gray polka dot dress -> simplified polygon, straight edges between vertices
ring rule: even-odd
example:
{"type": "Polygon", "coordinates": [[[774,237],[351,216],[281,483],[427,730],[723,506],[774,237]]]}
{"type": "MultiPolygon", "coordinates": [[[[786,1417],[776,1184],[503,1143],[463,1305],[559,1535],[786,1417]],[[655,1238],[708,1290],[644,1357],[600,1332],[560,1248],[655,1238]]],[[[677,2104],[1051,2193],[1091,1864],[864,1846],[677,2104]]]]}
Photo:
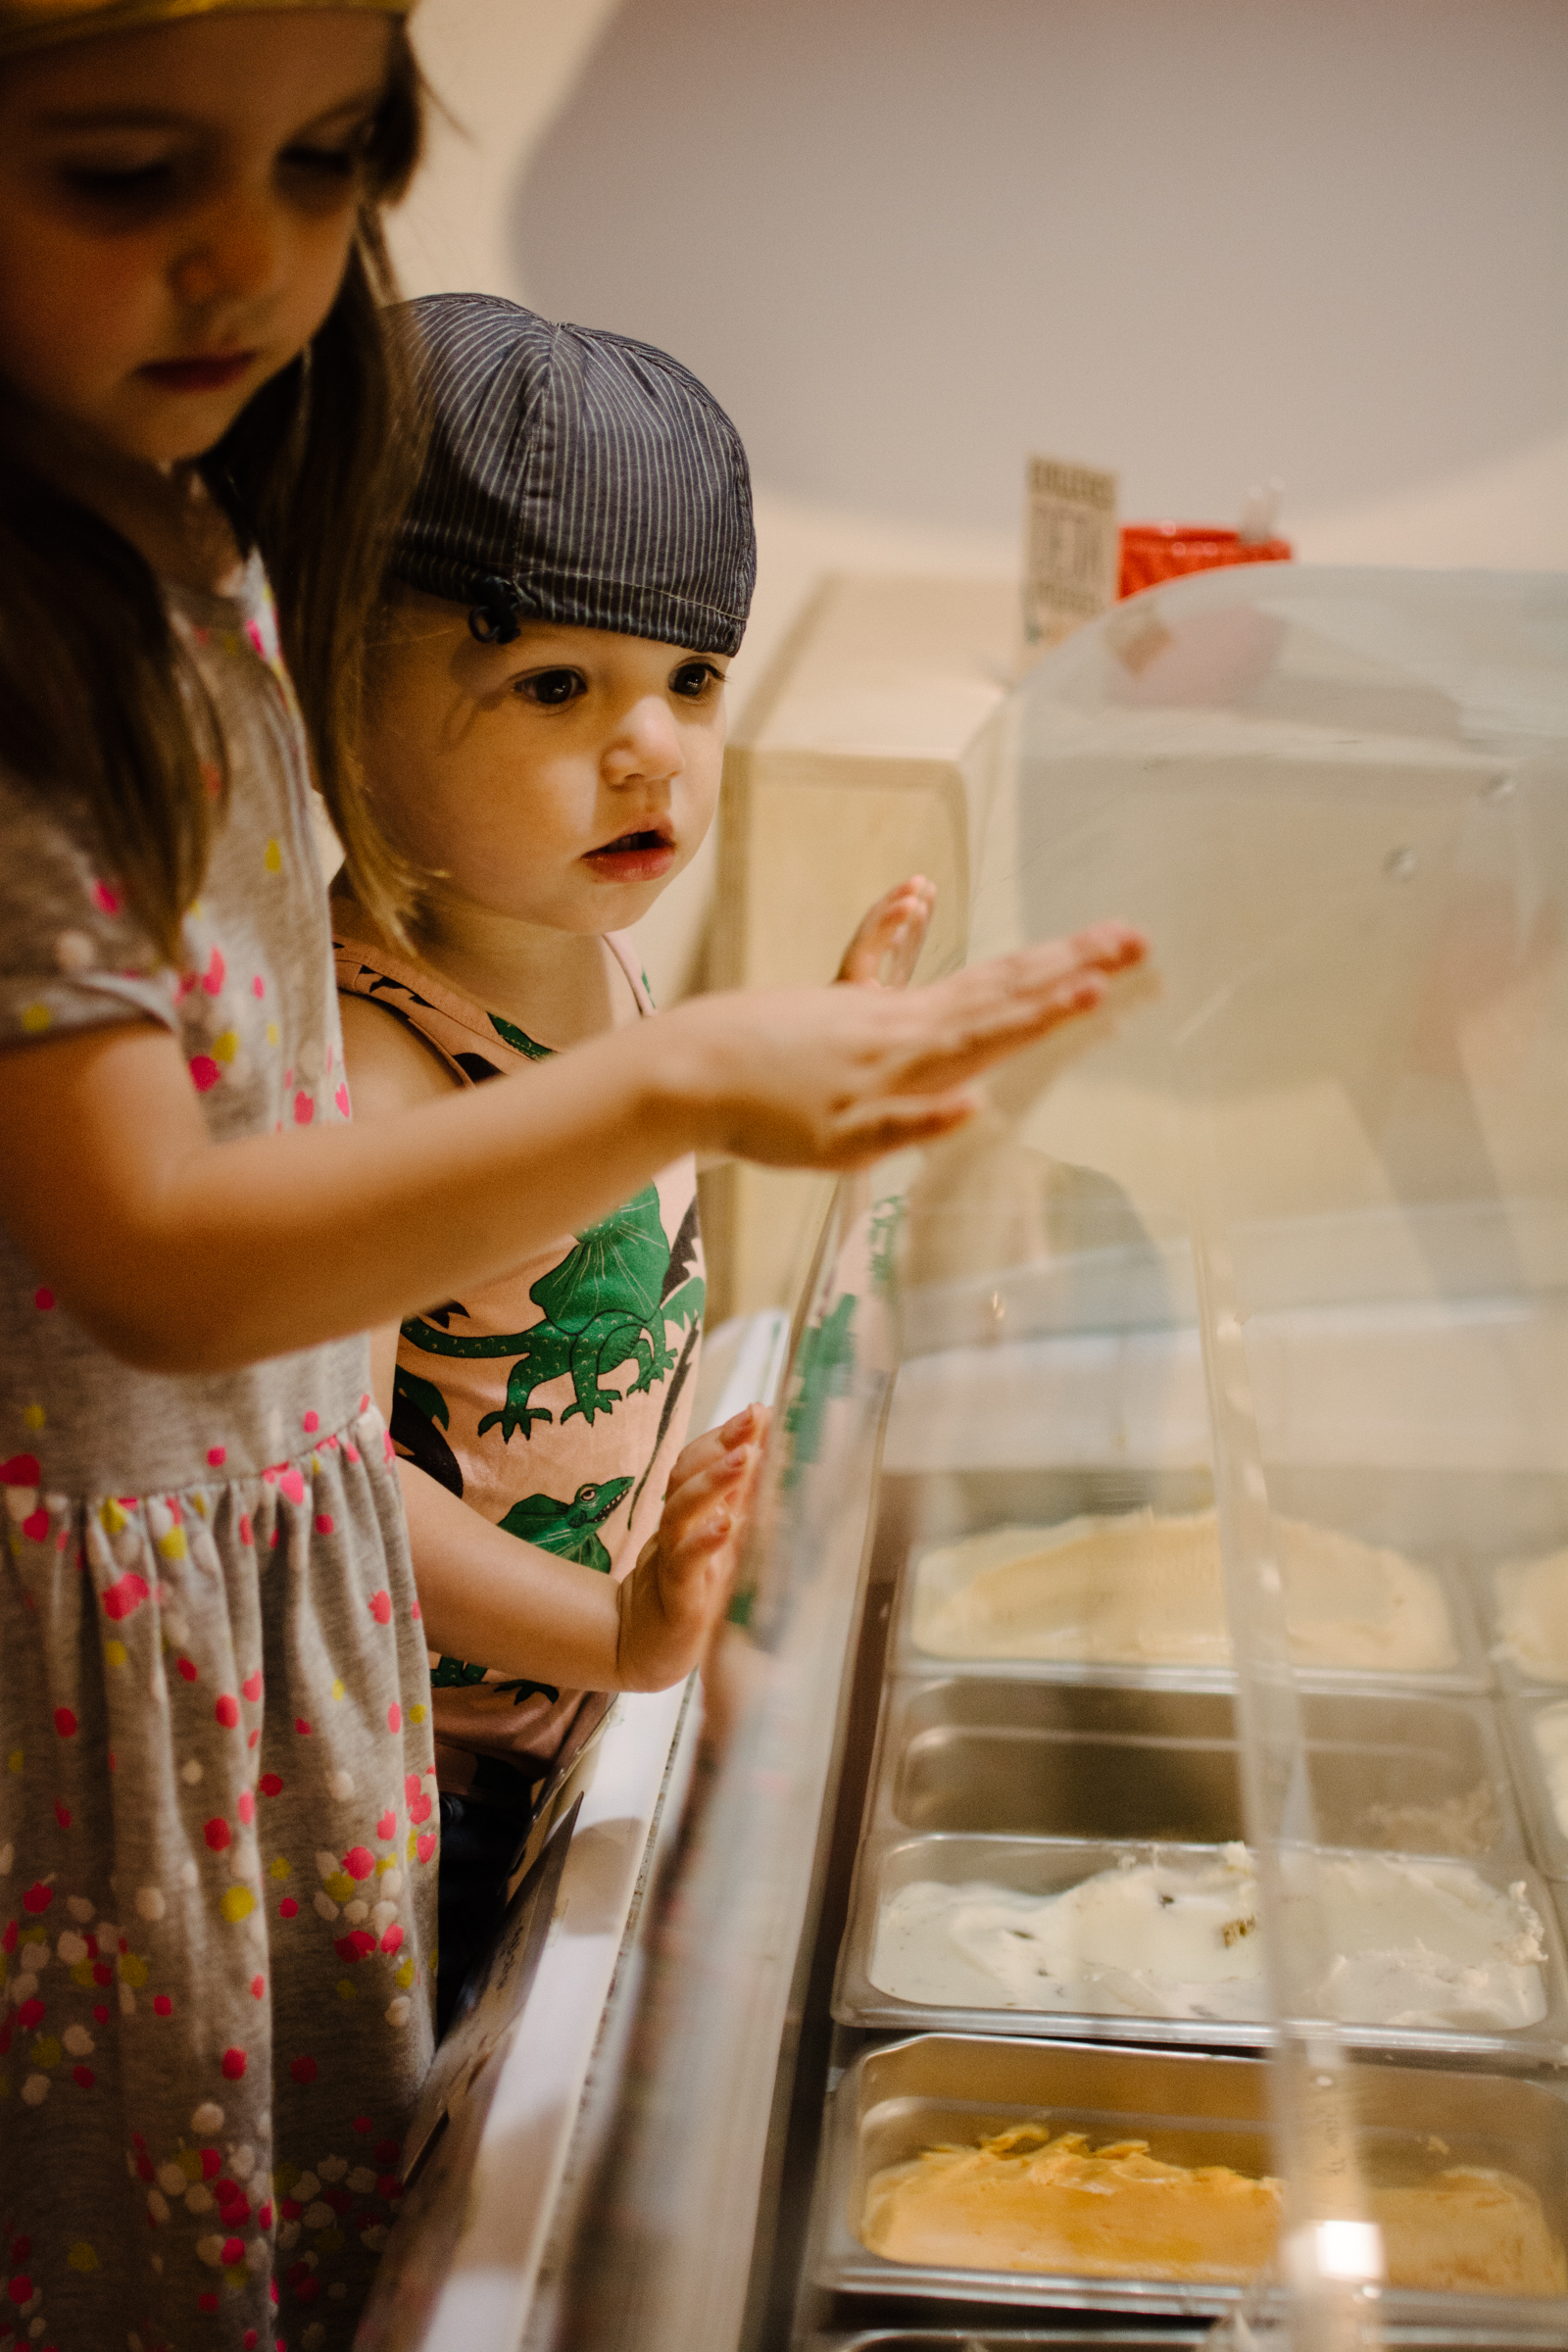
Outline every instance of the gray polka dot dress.
{"type": "MultiPolygon", "coordinates": [[[[368,1394],[368,1345],[357,1338],[218,1376],[167,1376],[128,1369],[91,1340],[2,1227],[0,1234],[0,2352],[345,2347],[397,2204],[401,2137],[430,2054],[436,1828],[427,1670],[389,1440],[368,1394]]],[[[0,772],[0,1041],[6,1046],[148,1015],[174,1034],[215,1140],[347,1119],[325,897],[312,836],[304,742],[258,566],[237,601],[170,592],[174,623],[216,704],[229,752],[232,798],[177,973],[160,969],[69,790],[41,792],[0,772]]]]}

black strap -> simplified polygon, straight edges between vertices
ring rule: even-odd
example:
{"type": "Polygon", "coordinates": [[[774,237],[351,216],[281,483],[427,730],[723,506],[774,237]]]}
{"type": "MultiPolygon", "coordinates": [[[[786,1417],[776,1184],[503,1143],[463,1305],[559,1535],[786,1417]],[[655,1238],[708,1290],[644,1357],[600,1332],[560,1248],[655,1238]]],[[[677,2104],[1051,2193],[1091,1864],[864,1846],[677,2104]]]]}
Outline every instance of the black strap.
{"type": "Polygon", "coordinates": [[[476,601],[468,614],[468,626],[473,637],[483,644],[505,644],[514,641],[519,633],[519,616],[526,608],[522,594],[513,581],[493,574],[479,583],[476,601]]]}

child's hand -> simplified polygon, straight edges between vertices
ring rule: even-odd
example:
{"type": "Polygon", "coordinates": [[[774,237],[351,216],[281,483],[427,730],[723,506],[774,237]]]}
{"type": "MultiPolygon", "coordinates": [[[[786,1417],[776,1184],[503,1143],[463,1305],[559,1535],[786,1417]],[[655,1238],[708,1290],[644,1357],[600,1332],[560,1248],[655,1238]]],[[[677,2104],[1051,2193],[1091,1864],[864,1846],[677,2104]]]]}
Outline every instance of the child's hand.
{"type": "MultiPolygon", "coordinates": [[[[682,1115],[675,1132],[707,1151],[774,1165],[845,1170],[863,1166],[890,1152],[933,1141],[964,1124],[980,1105],[968,1083],[994,1063],[1102,1004],[1110,978],[1140,965],[1149,951],[1141,933],[1113,920],[969,968],[928,986],[905,990],[851,987],[697,998],[662,1015],[659,1057],[682,1115]]],[[[648,1022],[636,1042],[646,1068],[656,1024],[648,1022]]]]}
{"type": "Polygon", "coordinates": [[[936,897],[936,886],[923,876],[915,874],[887,892],[866,913],[847,949],[835,979],[840,983],[901,987],[909,983],[926,935],[936,897]]]}
{"type": "Polygon", "coordinates": [[[667,1689],[695,1666],[727,1601],[744,1537],[768,1423],[767,1408],[755,1404],[684,1447],[671,1474],[659,1529],[644,1546],[635,1568],[617,1589],[619,1619],[616,1651],[617,1686],[628,1690],[667,1689]]]}

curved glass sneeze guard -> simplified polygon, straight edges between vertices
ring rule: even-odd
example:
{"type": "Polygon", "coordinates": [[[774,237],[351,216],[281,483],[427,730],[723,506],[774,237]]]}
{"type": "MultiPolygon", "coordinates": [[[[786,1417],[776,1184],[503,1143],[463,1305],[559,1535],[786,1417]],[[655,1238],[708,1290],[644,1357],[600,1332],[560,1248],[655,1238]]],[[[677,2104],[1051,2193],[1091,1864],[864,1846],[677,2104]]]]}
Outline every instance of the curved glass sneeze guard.
{"type": "Polygon", "coordinates": [[[878,1440],[894,1371],[891,1249],[899,1201],[860,1177],[840,1186],[796,1335],[769,1457],[766,1494],[721,1651],[706,1679],[708,1762],[690,1839],[657,1936],[612,2146],[576,2232],[558,2341],[639,2352],[729,2352],[742,2338],[764,2173],[777,2152],[770,2140],[780,2050],[787,2036],[799,1943],[813,1903],[820,1823],[845,1704],[878,1440]]]}
{"type": "MultiPolygon", "coordinates": [[[[1043,1049],[997,1081],[993,1118],[937,1156],[913,1190],[904,1264],[904,1355],[883,1472],[948,1476],[929,1532],[949,1539],[1024,1517],[1044,1528],[1148,1510],[1144,1641],[1057,1627],[1056,1659],[1170,1694],[1213,1665],[1167,1586],[1191,1566],[1170,1526],[1212,1500],[1223,1573],[1243,1812],[1264,2005],[1274,2027],[1273,2144],[1283,2193],[1278,2286],[1252,2300],[1296,2344],[1368,2345],[1387,2323],[1493,2328],[1509,2344],[1568,2336],[1568,2155],[1561,1879],[1568,1875],[1568,1719],[1541,1701],[1568,1680],[1568,581],[1324,571],[1272,566],[1201,577],[1137,600],[1044,662],[997,719],[974,798],[974,956],[1116,912],[1148,928],[1161,990],[1069,1061],[1043,1049]],[[1389,2065],[1406,2058],[1424,2070],[1394,2096],[1389,2065]],[[1536,2246],[1509,2276],[1509,2232],[1536,2246]]],[[[1017,1620],[993,1646],[1019,1658],[1017,1620]]]]}
{"type": "MultiPolygon", "coordinates": [[[[655,2352],[731,2352],[740,2343],[778,2054],[813,1882],[869,1525],[900,1569],[879,1751],[834,2012],[862,2057],[903,2014],[858,1920],[870,1887],[983,1874],[1085,1939],[1050,1993],[909,1995],[906,2032],[947,2035],[922,2079],[961,2082],[967,2035],[993,2084],[1028,2043],[1028,2081],[1141,2080],[1207,2082],[1183,2119],[1163,2091],[1073,2127],[1278,2180],[1277,2259],[1256,2286],[1071,2274],[1027,2282],[1034,2305],[1218,2321],[1234,2341],[1364,2349],[1381,2335],[1517,2347],[1568,2342],[1568,581],[1254,567],[1192,577],[1133,600],[1046,658],[1001,709],[969,762],[972,957],[1120,914],[1149,931],[1158,979],[995,1075],[986,1113],[935,1152],[844,1190],[796,1347],[749,1625],[734,1637],[731,1723],[640,2008],[633,2098],[582,2227],[563,2341],[655,2352]],[[1120,1875],[1178,1920],[1209,1904],[1213,1952],[1162,1970],[1153,1946],[1097,1960],[1075,1887],[1120,1875]],[[1269,2049],[1266,2134],[1253,2059],[1269,2049]]],[[[879,2287],[931,2328],[960,2299],[1024,2327],[1007,2276],[889,2268],[879,2287]]],[[[821,2172],[812,2245],[844,2244],[835,2327],[875,2269],[855,2211],[821,2172]]],[[[824,2150],[849,2130],[842,2084],[826,2117],[824,2150]]]]}
{"type": "MultiPolygon", "coordinates": [[[[1276,2151],[1287,2178],[1285,2266],[1298,2290],[1299,2340],[1368,2342],[1380,2315],[1451,2325],[1454,2289],[1492,2290],[1480,2325],[1530,2327],[1522,2274],[1509,2279],[1501,2243],[1527,2204],[1556,2250],[1532,2270],[1534,2321],[1548,2340],[1568,2329],[1560,2248],[1568,2213],[1558,2069],[1568,2057],[1559,1900],[1545,1878],[1562,1846],[1521,1834],[1543,1790],[1505,1595],[1521,1575],[1558,1645],[1568,1632],[1568,608],[1561,582],[1393,582],[1340,612],[1340,672],[1322,692],[1324,723],[1380,686],[1391,723],[1355,723],[1353,792],[1338,762],[1259,778],[1230,850],[1287,861],[1289,837],[1310,842],[1315,887],[1278,906],[1272,938],[1233,963],[1173,1036],[1213,1433],[1216,1497],[1238,1668],[1244,1785],[1269,1936],[1269,1991],[1282,2030],[1276,2066],[1276,2151]],[[1433,1615],[1402,1656],[1390,1619],[1380,1732],[1392,1747],[1415,1651],[1476,1693],[1420,1736],[1440,1750],[1348,1826],[1337,1796],[1337,1760],[1315,1740],[1301,1526],[1344,1532],[1396,1563],[1352,1554],[1326,1573],[1400,1580],[1406,1621],[1430,1602],[1433,1615]],[[1457,2068],[1424,2165],[1381,2118],[1372,2065],[1404,2032],[1457,2068]],[[1454,2233],[1491,2232],[1493,2261],[1424,2265],[1411,2218],[1423,2188],[1454,2233]],[[1346,1942],[1344,1890],[1381,1872],[1382,1934],[1358,1951],[1346,1942]],[[1492,1730],[1516,1766],[1444,1784],[1467,1733],[1492,1730]],[[1510,2123],[1494,2113],[1507,2076],[1534,2071],[1552,2091],[1532,2103],[1516,2083],[1510,2123]]],[[[1374,1617],[1376,1592],[1346,1589],[1335,1601],[1350,1620],[1374,1617]]]]}

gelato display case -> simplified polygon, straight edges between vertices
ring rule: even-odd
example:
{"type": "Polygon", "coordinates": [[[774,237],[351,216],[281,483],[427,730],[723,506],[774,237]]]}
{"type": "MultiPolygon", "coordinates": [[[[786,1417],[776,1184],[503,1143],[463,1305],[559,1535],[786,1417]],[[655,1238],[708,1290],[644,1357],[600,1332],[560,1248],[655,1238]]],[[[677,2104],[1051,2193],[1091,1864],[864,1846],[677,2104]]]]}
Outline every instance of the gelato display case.
{"type": "Polygon", "coordinates": [[[998,710],[969,764],[969,956],[1121,914],[1147,928],[1154,964],[1087,1023],[1005,1066],[962,1134],[842,1185],[794,1328],[760,1525],[718,1658],[684,1828],[650,1893],[597,2101],[585,2112],[513,2342],[595,2352],[1002,2352],[1003,2346],[1561,2347],[1568,2331],[1568,581],[1254,565],[1171,582],[1124,605],[1049,655],[998,710]]]}

